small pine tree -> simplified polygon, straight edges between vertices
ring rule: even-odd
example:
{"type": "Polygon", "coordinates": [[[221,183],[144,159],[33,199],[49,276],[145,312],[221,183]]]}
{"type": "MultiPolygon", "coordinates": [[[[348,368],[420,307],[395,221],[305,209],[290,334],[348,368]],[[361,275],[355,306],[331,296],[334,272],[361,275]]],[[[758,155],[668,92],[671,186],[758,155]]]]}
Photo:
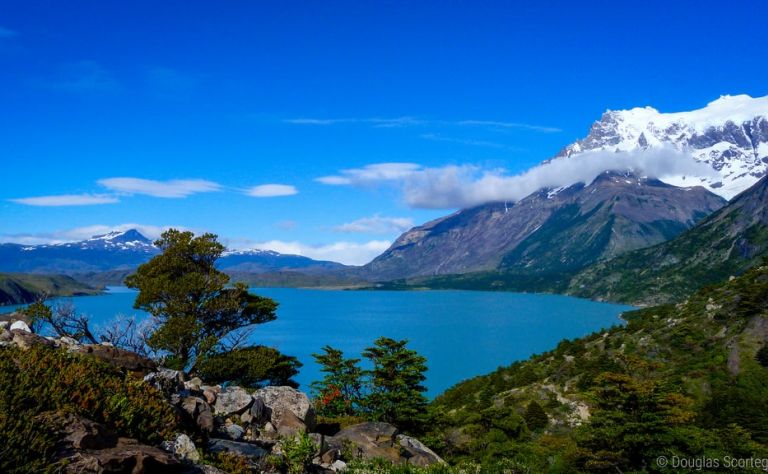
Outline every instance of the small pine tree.
{"type": "Polygon", "coordinates": [[[524,418],[528,427],[532,432],[544,428],[548,425],[549,421],[546,413],[539,403],[532,401],[528,405],[524,414],[524,418]]]}
{"type": "Polygon", "coordinates": [[[424,374],[427,370],[426,359],[415,351],[406,348],[407,340],[398,341],[383,337],[376,340],[373,347],[369,347],[363,352],[363,356],[370,360],[373,368],[366,373],[369,378],[371,392],[365,400],[366,407],[373,419],[391,423],[405,430],[417,428],[426,412],[427,400],[423,394],[427,390],[422,384],[426,378],[424,374]]]}
{"type": "Polygon", "coordinates": [[[325,376],[322,381],[312,383],[311,385],[317,404],[318,414],[330,417],[359,415],[362,396],[362,371],[358,365],[361,359],[345,359],[342,351],[329,346],[324,346],[322,354],[312,354],[325,376]]]}

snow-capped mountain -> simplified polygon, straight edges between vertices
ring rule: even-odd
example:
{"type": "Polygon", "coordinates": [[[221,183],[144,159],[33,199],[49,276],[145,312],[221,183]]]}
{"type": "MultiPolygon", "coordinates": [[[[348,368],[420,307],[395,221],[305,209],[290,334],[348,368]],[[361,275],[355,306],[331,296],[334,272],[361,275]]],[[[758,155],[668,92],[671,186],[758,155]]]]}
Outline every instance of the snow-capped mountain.
{"type": "MultiPolygon", "coordinates": [[[[85,240],[76,242],[29,246],[10,243],[0,244],[0,272],[58,273],[69,274],[77,274],[118,270],[129,271],[144,263],[161,251],[153,245],[152,241],[134,229],[120,232],[117,231],[95,236],[85,240]]],[[[291,270],[309,272],[343,268],[344,266],[335,262],[319,261],[297,255],[284,255],[270,250],[252,249],[226,252],[216,263],[219,268],[227,271],[247,273],[262,273],[291,270]]]]}
{"type": "Polygon", "coordinates": [[[675,113],[663,113],[651,107],[635,108],[629,110],[607,111],[600,120],[593,124],[587,137],[564,148],[557,156],[567,157],[594,150],[622,152],[670,146],[685,154],[690,154],[696,161],[708,164],[716,173],[711,176],[683,176],[665,177],[664,181],[670,184],[684,187],[701,185],[713,192],[729,199],[756,183],[768,171],[768,97],[753,98],[747,95],[726,96],[710,103],[702,109],[675,113]]]}

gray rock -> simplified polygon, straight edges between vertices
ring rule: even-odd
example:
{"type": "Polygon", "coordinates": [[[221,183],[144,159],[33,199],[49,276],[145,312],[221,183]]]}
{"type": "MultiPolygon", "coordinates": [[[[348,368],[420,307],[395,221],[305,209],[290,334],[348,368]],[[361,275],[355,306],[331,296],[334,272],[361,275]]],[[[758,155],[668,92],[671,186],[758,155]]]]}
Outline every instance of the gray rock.
{"type": "Polygon", "coordinates": [[[10,321],[0,321],[0,329],[9,330],[11,324],[10,321]]]}
{"type": "Polygon", "coordinates": [[[14,321],[10,326],[11,331],[15,330],[19,330],[27,332],[32,332],[26,322],[19,320],[18,321],[14,321]]]}
{"type": "Polygon", "coordinates": [[[354,454],[368,460],[379,458],[398,464],[406,463],[418,466],[425,466],[436,463],[445,463],[441,458],[417,439],[400,434],[395,426],[385,423],[370,422],[349,426],[332,437],[326,437],[325,440],[331,450],[336,449],[340,450],[351,443],[356,451],[354,454]]]}
{"type": "Polygon", "coordinates": [[[184,384],[184,376],[183,372],[176,370],[162,368],[157,371],[150,373],[144,377],[144,381],[148,383],[157,389],[169,398],[173,395],[185,389],[184,384]]]}
{"type": "Polygon", "coordinates": [[[239,425],[229,422],[224,426],[224,432],[226,433],[227,437],[233,440],[237,441],[242,440],[245,433],[245,429],[239,425]]]}
{"type": "Polygon", "coordinates": [[[224,416],[224,417],[235,414],[240,414],[250,407],[253,402],[253,398],[245,389],[238,387],[230,387],[217,395],[214,407],[215,413],[218,416],[224,416]]]}
{"type": "Polygon", "coordinates": [[[338,472],[342,472],[346,470],[347,470],[347,465],[344,461],[340,460],[335,460],[331,465],[331,469],[332,469],[338,472]]]}
{"type": "Polygon", "coordinates": [[[185,434],[179,434],[173,443],[173,452],[179,459],[191,461],[196,463],[200,461],[200,455],[193,441],[185,434]]]}
{"type": "Polygon", "coordinates": [[[214,427],[214,420],[211,408],[205,401],[198,397],[188,396],[181,401],[180,406],[183,412],[187,414],[192,421],[203,431],[209,433],[213,431],[214,427]]]}
{"type": "Polygon", "coordinates": [[[262,401],[265,407],[264,412],[269,415],[269,420],[280,435],[286,436],[295,434],[300,431],[311,431],[315,428],[316,422],[315,412],[306,394],[291,387],[282,386],[278,387],[268,387],[257,390],[254,394],[254,398],[262,401]]]}
{"type": "Polygon", "coordinates": [[[228,452],[240,455],[251,459],[264,457],[269,453],[262,448],[253,444],[221,439],[210,439],[208,445],[209,450],[213,453],[217,453],[228,452]]]}
{"type": "Polygon", "coordinates": [[[400,445],[407,453],[408,463],[414,465],[423,467],[434,463],[445,464],[445,461],[433,451],[417,439],[401,434],[396,437],[400,445]]]}

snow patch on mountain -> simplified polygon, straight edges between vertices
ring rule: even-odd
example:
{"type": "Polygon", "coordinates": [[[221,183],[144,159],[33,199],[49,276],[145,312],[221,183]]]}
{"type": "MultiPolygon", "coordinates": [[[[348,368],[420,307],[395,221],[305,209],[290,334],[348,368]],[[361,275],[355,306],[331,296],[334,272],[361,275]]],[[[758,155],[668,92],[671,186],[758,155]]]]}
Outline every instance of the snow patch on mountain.
{"type": "Polygon", "coordinates": [[[557,156],[568,157],[577,156],[585,152],[601,150],[619,153],[659,148],[671,146],[683,154],[690,156],[698,162],[707,164],[717,174],[708,176],[698,173],[663,176],[663,181],[673,185],[686,187],[700,185],[728,199],[751,186],[767,173],[768,167],[768,97],[753,98],[747,95],[723,96],[701,109],[685,112],[663,113],[651,107],[635,108],[628,110],[608,111],[592,127],[587,137],[566,147],[557,156]]]}

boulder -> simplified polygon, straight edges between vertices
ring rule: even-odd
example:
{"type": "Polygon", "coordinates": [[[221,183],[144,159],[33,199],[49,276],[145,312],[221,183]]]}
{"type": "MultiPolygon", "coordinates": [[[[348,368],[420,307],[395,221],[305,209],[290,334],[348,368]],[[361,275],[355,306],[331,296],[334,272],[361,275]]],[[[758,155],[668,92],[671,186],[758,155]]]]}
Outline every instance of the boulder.
{"type": "Polygon", "coordinates": [[[58,450],[102,449],[115,446],[117,442],[117,436],[102,425],[80,416],[69,413],[57,412],[45,412],[35,418],[36,422],[47,427],[51,431],[59,434],[58,450]]]}
{"type": "Polygon", "coordinates": [[[407,459],[408,464],[423,467],[436,463],[445,464],[445,461],[433,451],[417,439],[409,436],[400,434],[396,437],[401,449],[401,456],[407,459]]]}
{"type": "Polygon", "coordinates": [[[10,332],[13,336],[12,342],[17,346],[23,350],[26,350],[33,346],[39,345],[48,346],[54,346],[52,342],[45,338],[36,334],[20,329],[11,329],[10,332]]]}
{"type": "Polygon", "coordinates": [[[19,330],[24,331],[29,333],[32,332],[30,328],[27,324],[26,322],[19,320],[13,322],[10,326],[11,331],[15,330],[19,330]]]}
{"type": "Polygon", "coordinates": [[[243,427],[228,420],[225,424],[221,429],[221,433],[231,440],[238,441],[242,440],[245,434],[245,430],[243,427]]]}
{"type": "Polygon", "coordinates": [[[164,368],[160,368],[159,370],[149,373],[144,377],[144,381],[148,383],[161,392],[166,398],[170,398],[174,394],[180,392],[185,389],[184,382],[184,373],[180,371],[164,368]]]}
{"type": "Polygon", "coordinates": [[[195,463],[200,461],[200,455],[193,441],[185,434],[179,434],[171,445],[171,452],[177,456],[180,460],[187,460],[195,463]]]}
{"type": "Polygon", "coordinates": [[[387,423],[375,422],[368,422],[350,426],[342,430],[334,436],[325,438],[329,450],[343,450],[351,444],[354,450],[353,454],[367,460],[379,458],[398,464],[406,463],[419,466],[425,466],[436,463],[445,463],[440,457],[422,443],[414,438],[400,434],[397,428],[387,423]]]}
{"type": "Polygon", "coordinates": [[[240,414],[249,408],[253,402],[253,398],[245,389],[238,387],[230,387],[216,395],[216,401],[214,405],[215,415],[224,417],[235,414],[240,414]]]}
{"type": "Polygon", "coordinates": [[[156,370],[157,366],[152,360],[130,351],[113,347],[96,344],[89,344],[78,347],[76,352],[95,357],[108,364],[138,376],[143,377],[156,370]]]}
{"type": "Polygon", "coordinates": [[[211,433],[214,429],[214,420],[211,408],[204,400],[198,397],[188,396],[181,400],[180,408],[199,429],[204,432],[211,433]]]}
{"type": "Polygon", "coordinates": [[[210,439],[208,445],[209,452],[218,453],[227,452],[253,459],[261,458],[269,454],[266,450],[254,444],[221,439],[210,439]]]}
{"type": "Polygon", "coordinates": [[[127,438],[119,438],[115,446],[97,450],[89,450],[79,451],[70,456],[65,458],[66,464],[63,471],[73,473],[97,473],[114,472],[138,474],[149,473],[180,473],[183,467],[173,455],[157,448],[141,444],[135,440],[127,438]]]}
{"type": "MultiPolygon", "coordinates": [[[[315,428],[316,422],[315,412],[306,394],[288,386],[271,386],[255,391],[253,397],[263,402],[264,407],[263,411],[264,415],[259,416],[264,422],[268,419],[279,435],[284,436],[293,435],[300,431],[311,431],[315,428]]],[[[257,413],[252,413],[256,419],[257,413]]]]}

